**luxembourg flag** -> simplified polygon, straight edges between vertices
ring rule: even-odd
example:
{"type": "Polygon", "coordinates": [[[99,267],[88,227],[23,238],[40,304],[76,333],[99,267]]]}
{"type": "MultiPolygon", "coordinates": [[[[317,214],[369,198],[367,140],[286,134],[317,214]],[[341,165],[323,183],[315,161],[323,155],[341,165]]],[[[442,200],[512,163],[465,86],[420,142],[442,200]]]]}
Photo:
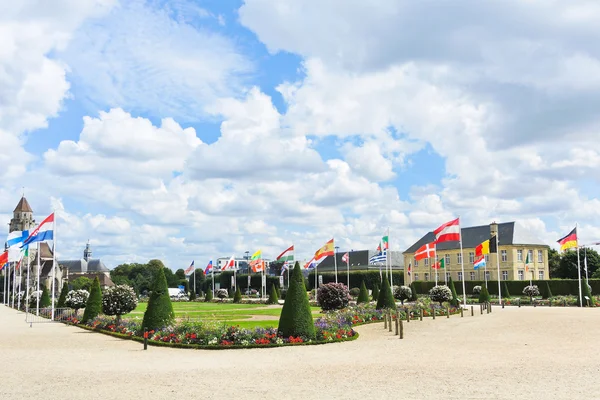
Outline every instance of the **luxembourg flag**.
{"type": "Polygon", "coordinates": [[[38,242],[51,241],[53,240],[54,224],[54,212],[45,219],[40,223],[38,227],[33,230],[29,236],[23,243],[22,248],[32,243],[38,242]]]}
{"type": "Polygon", "coordinates": [[[212,273],[213,267],[213,263],[211,259],[205,269],[205,275],[208,275],[211,271],[212,273]]]}
{"type": "Polygon", "coordinates": [[[485,267],[486,265],[485,255],[481,255],[481,256],[474,260],[474,269],[476,270],[482,267],[485,267]]]}

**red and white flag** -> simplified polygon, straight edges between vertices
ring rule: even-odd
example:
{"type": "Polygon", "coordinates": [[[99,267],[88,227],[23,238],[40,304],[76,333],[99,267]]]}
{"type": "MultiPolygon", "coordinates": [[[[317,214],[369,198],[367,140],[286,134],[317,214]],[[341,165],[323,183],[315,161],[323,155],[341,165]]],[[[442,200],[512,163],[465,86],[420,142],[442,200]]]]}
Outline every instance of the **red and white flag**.
{"type": "Polygon", "coordinates": [[[435,243],[439,243],[449,241],[459,241],[461,238],[460,226],[459,222],[459,218],[455,219],[442,225],[434,231],[436,238],[435,243]]]}
{"type": "Polygon", "coordinates": [[[235,265],[235,260],[233,255],[230,259],[221,269],[223,271],[230,269],[233,269],[235,265]]]}
{"type": "Polygon", "coordinates": [[[423,259],[430,258],[434,258],[436,254],[436,252],[435,243],[431,242],[433,243],[428,243],[419,248],[415,253],[414,257],[416,261],[423,259]]]}
{"type": "Polygon", "coordinates": [[[349,263],[349,253],[345,253],[342,258],[342,261],[348,263],[349,263]]]}

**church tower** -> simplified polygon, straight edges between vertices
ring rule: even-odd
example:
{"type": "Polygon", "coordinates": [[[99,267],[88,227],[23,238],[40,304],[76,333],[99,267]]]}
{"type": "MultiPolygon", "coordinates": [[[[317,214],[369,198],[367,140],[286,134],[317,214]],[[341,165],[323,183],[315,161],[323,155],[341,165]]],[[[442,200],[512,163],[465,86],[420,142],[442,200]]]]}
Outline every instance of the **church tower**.
{"type": "Polygon", "coordinates": [[[83,255],[83,257],[86,262],[90,260],[92,256],[92,252],[89,241],[88,239],[83,255]]]}
{"type": "Polygon", "coordinates": [[[13,212],[13,217],[10,222],[9,232],[17,231],[32,230],[35,228],[36,224],[33,218],[33,212],[28,202],[24,196],[20,200],[13,212]]]}

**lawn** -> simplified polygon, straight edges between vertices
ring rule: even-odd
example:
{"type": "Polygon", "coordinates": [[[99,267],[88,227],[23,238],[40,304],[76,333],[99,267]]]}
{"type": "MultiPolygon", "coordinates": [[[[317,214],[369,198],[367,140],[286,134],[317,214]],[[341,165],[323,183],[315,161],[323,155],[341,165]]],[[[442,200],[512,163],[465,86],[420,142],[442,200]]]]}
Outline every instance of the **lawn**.
{"type": "MultiPolygon", "coordinates": [[[[262,304],[244,304],[222,303],[186,302],[173,302],[173,308],[177,319],[185,320],[189,318],[190,320],[219,321],[229,325],[238,325],[243,328],[266,327],[277,327],[282,306],[269,306],[262,304]]],[[[147,303],[139,303],[135,310],[123,317],[127,318],[142,318],[147,307],[147,303]]],[[[321,312],[320,307],[310,307],[314,318],[318,318],[321,312]]]]}

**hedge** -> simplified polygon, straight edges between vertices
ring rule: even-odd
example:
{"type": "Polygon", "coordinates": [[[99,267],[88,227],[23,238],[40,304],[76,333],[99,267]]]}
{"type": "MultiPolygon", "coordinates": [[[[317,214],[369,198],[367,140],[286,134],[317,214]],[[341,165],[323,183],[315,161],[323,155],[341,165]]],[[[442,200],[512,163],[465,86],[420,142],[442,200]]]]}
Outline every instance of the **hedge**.
{"type": "MultiPolygon", "coordinates": [[[[533,284],[541,287],[547,283],[551,291],[553,296],[575,295],[578,296],[579,292],[578,279],[552,279],[550,280],[534,280],[533,284]]],[[[520,295],[525,287],[529,285],[529,280],[524,280],[520,281],[500,281],[504,284],[505,283],[510,293],[514,295],[520,295]]],[[[427,294],[431,288],[435,287],[435,282],[431,281],[416,281],[412,283],[418,294],[427,294]]],[[[485,281],[474,280],[472,281],[465,281],[465,288],[468,296],[472,294],[474,286],[485,286],[485,281]]],[[[498,296],[498,281],[492,280],[488,280],[488,290],[491,295],[498,296]]],[[[590,279],[589,283],[592,288],[592,294],[600,294],[600,279],[590,279]]],[[[456,290],[459,295],[463,294],[461,281],[454,281],[456,290]]],[[[582,287],[586,280],[582,279],[582,287]]],[[[443,281],[438,282],[443,284],[443,281]]]]}
{"type": "MultiPolygon", "coordinates": [[[[372,290],[377,283],[381,288],[381,276],[379,270],[363,270],[361,271],[350,271],[350,288],[360,287],[362,282],[363,280],[368,290],[372,290]]],[[[404,277],[403,272],[397,271],[393,271],[392,276],[394,286],[399,286],[404,284],[404,277]]],[[[318,274],[323,276],[323,284],[335,282],[335,272],[318,272],[318,274]]],[[[314,289],[315,279],[314,271],[311,271],[308,276],[308,282],[309,286],[308,289],[314,289]]],[[[338,271],[338,282],[346,284],[346,271],[342,272],[338,271]]],[[[385,270],[382,270],[382,275],[385,276],[385,270]]]]}
{"type": "MultiPolygon", "coordinates": [[[[231,278],[233,275],[233,271],[225,271],[221,272],[219,277],[215,277],[215,282],[220,282],[220,288],[229,290],[231,286],[231,278]]],[[[236,282],[238,286],[244,293],[248,285],[247,274],[236,274],[236,282]]],[[[260,291],[262,275],[259,273],[251,274],[251,278],[250,287],[260,291]]],[[[279,276],[267,276],[267,288],[271,288],[271,285],[279,286],[279,276]]],[[[212,279],[207,278],[206,283],[207,288],[212,279]]]]}

